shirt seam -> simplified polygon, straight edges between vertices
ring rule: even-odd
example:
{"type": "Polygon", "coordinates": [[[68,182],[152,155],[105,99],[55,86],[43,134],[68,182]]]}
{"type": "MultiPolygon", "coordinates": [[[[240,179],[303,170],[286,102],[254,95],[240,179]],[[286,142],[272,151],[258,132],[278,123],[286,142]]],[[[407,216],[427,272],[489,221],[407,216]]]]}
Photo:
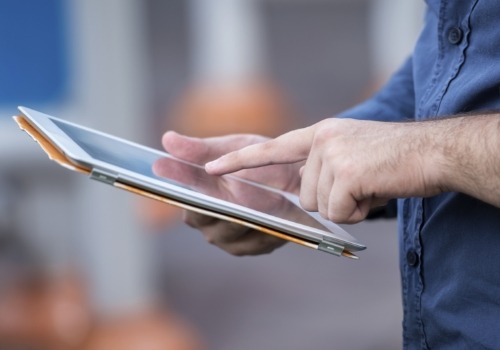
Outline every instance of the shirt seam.
{"type": "Polygon", "coordinates": [[[418,118],[421,118],[423,114],[424,104],[426,100],[430,95],[432,88],[435,87],[438,80],[438,77],[441,71],[442,64],[442,60],[444,56],[444,46],[442,37],[441,33],[443,32],[445,8],[448,2],[447,0],[443,0],[440,5],[438,23],[438,55],[433,69],[434,71],[432,78],[424,93],[420,99],[418,106],[417,115],[418,118]]]}
{"type": "Polygon", "coordinates": [[[466,23],[464,30],[464,41],[462,46],[461,44],[461,52],[456,65],[453,71],[452,71],[443,88],[437,97],[433,105],[436,106],[435,110],[434,115],[438,115],[443,99],[443,98],[449,89],[451,84],[456,78],[465,61],[465,53],[469,45],[469,40],[471,29],[470,24],[470,20],[473,12],[479,0],[476,0],[472,5],[469,10],[466,19],[462,22],[466,23]]]}

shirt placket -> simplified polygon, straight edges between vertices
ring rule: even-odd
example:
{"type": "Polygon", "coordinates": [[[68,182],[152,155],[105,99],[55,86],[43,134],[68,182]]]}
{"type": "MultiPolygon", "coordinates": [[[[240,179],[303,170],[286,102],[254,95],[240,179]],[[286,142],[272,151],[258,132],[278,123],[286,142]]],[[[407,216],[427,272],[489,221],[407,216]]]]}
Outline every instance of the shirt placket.
{"type": "Polygon", "coordinates": [[[417,105],[416,114],[416,120],[423,120],[435,117],[440,115],[440,107],[441,103],[449,91],[452,82],[457,76],[465,61],[465,52],[468,45],[468,41],[470,33],[470,25],[469,27],[470,14],[476,5],[478,0],[469,1],[465,7],[465,2],[457,2],[442,0],[440,6],[438,26],[438,53],[436,63],[433,72],[433,77],[417,105]]]}
{"type": "MultiPolygon", "coordinates": [[[[403,291],[404,323],[404,341],[405,349],[410,349],[412,345],[419,344],[421,349],[428,349],[425,330],[425,326],[422,314],[422,295],[425,290],[425,272],[424,268],[425,250],[421,243],[421,237],[425,222],[424,216],[426,200],[421,198],[404,199],[401,214],[401,223],[401,263],[403,291]]],[[[440,4],[439,16],[437,32],[438,36],[438,52],[431,79],[420,100],[416,104],[416,120],[423,120],[438,116],[440,105],[450,88],[451,83],[458,73],[465,60],[465,51],[468,44],[467,40],[470,30],[468,25],[469,15],[478,0],[470,2],[470,8],[465,8],[464,3],[443,0],[440,4]],[[460,11],[469,13],[461,18],[460,11]]],[[[432,234],[440,234],[438,231],[432,234]]]]}
{"type": "Polygon", "coordinates": [[[423,200],[420,198],[410,198],[402,200],[402,212],[400,217],[402,220],[402,237],[400,237],[401,247],[402,290],[403,296],[404,321],[403,325],[404,333],[404,340],[405,350],[409,344],[421,343],[421,349],[427,348],[421,315],[421,296],[424,288],[422,276],[422,248],[419,234],[423,221],[423,200]]]}

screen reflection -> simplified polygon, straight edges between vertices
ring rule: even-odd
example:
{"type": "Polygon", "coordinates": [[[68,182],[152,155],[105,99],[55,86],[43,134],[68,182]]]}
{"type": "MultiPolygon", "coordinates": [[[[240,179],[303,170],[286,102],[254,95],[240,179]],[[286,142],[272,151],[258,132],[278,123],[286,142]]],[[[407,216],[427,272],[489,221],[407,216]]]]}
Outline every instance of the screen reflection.
{"type": "Polygon", "coordinates": [[[333,232],[310,215],[278,192],[274,192],[258,185],[251,184],[234,176],[213,176],[206,173],[203,167],[186,162],[172,157],[162,156],[162,153],[122,141],[121,139],[108,137],[67,123],[59,120],[52,120],[56,125],[68,135],[87,153],[93,158],[137,174],[153,178],[232,203],[286,220],[328,232],[333,232]]]}
{"type": "Polygon", "coordinates": [[[190,164],[171,158],[166,157],[156,160],[153,166],[153,174],[169,181],[174,181],[190,189],[216,198],[283,219],[297,223],[313,227],[325,231],[329,230],[279,193],[272,191],[253,183],[249,183],[245,180],[241,180],[234,176],[215,176],[207,174],[203,167],[190,164]]]}

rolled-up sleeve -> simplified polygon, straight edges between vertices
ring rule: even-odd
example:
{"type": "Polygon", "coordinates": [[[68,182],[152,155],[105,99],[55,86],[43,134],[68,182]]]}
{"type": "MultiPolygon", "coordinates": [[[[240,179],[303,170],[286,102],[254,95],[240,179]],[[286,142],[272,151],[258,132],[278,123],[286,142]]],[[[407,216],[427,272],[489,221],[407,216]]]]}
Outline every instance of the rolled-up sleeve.
{"type": "Polygon", "coordinates": [[[338,114],[337,117],[367,120],[386,121],[397,121],[414,120],[415,108],[415,99],[413,79],[413,74],[412,59],[410,56],[400,68],[389,80],[384,87],[380,90],[372,97],[365,101],[353,107],[338,114]]]}

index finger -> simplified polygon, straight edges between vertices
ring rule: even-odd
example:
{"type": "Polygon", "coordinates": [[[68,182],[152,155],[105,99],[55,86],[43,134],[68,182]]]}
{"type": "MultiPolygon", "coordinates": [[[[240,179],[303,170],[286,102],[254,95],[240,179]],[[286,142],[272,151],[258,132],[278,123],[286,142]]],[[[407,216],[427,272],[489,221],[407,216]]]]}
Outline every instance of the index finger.
{"type": "Polygon", "coordinates": [[[239,170],[275,164],[294,163],[306,159],[310,150],[313,138],[313,126],[305,128],[294,130],[269,141],[248,146],[236,151],[231,152],[205,165],[205,169],[209,174],[216,175],[220,175],[234,172],[239,170]]]}

